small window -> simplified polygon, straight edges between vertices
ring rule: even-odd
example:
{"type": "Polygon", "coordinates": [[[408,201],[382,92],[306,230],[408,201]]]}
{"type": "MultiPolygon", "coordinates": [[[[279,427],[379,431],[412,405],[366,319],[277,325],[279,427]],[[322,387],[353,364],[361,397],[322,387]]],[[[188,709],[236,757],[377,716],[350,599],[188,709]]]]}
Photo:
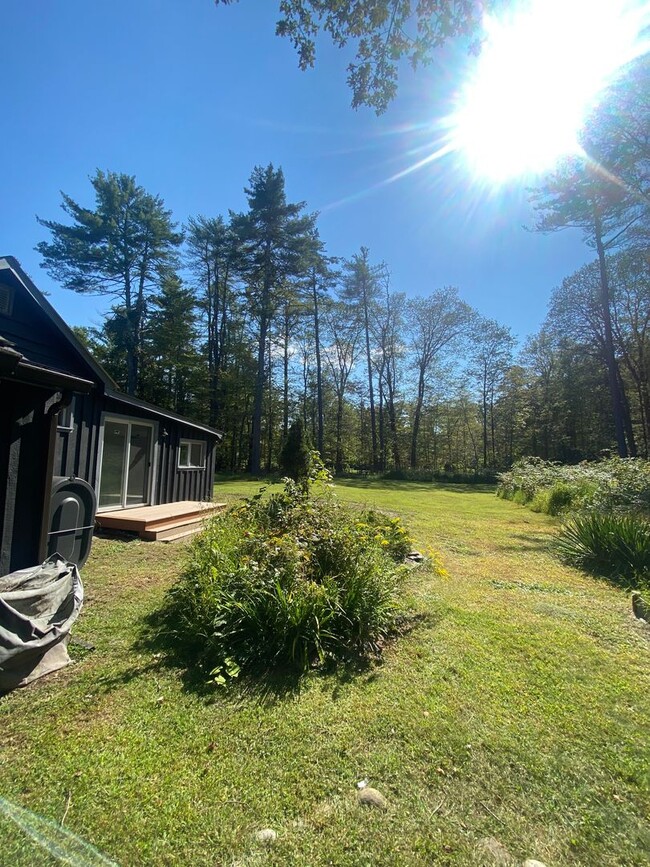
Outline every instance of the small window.
{"type": "Polygon", "coordinates": [[[57,417],[57,430],[70,431],[74,428],[73,427],[72,405],[68,405],[60,410],[57,417]]]}
{"type": "Polygon", "coordinates": [[[180,440],[179,451],[178,467],[184,469],[203,469],[205,466],[205,441],[180,440]]]}

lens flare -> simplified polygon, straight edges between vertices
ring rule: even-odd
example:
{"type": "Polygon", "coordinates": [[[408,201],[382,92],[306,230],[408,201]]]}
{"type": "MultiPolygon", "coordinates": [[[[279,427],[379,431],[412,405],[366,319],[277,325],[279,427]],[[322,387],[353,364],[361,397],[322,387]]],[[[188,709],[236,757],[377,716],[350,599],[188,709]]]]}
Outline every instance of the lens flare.
{"type": "Polygon", "coordinates": [[[625,65],[648,51],[650,45],[647,30],[650,19],[650,3],[627,0],[530,0],[503,19],[487,17],[485,21],[485,41],[473,71],[461,93],[458,108],[450,119],[450,139],[454,149],[460,152],[473,174],[497,184],[517,176],[538,174],[550,169],[564,156],[580,153],[579,134],[587,114],[599,94],[625,65]]]}

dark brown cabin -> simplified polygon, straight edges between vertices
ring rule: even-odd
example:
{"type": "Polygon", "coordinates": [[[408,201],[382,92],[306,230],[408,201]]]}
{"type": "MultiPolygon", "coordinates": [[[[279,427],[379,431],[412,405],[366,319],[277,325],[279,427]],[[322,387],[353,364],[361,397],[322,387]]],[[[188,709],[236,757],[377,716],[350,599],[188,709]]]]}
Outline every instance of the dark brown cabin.
{"type": "Polygon", "coordinates": [[[41,563],[47,551],[52,479],[74,476],[87,481],[97,494],[97,513],[187,501],[209,501],[212,497],[216,447],[223,435],[217,430],[122,393],[73,333],[12,256],[0,257],[0,574],[41,563]]]}

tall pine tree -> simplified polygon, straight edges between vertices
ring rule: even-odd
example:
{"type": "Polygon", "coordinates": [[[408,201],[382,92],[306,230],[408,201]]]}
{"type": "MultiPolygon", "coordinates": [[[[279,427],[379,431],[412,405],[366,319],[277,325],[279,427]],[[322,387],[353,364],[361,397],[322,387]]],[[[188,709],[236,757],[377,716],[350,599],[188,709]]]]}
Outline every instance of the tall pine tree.
{"type": "Polygon", "coordinates": [[[53,240],[40,242],[36,248],[43,258],[42,265],[51,277],[67,288],[80,293],[110,296],[116,300],[114,315],[122,318],[121,327],[117,331],[122,337],[127,369],[127,389],[130,394],[137,393],[144,324],[150,298],[157,290],[161,281],[176,265],[176,251],[182,240],[161,197],[149,194],[137,184],[134,176],[97,170],[91,181],[95,195],[95,210],[83,207],[63,193],[62,209],[72,220],[71,224],[39,219],[40,223],[51,232],[53,240]]]}
{"type": "Polygon", "coordinates": [[[253,399],[249,469],[252,474],[260,473],[262,446],[262,419],[266,371],[266,354],[270,327],[277,313],[278,307],[287,298],[288,284],[306,274],[308,266],[308,254],[315,224],[315,215],[304,214],[305,203],[287,203],[283,171],[270,164],[265,168],[257,166],[251,175],[249,187],[245,189],[249,206],[248,212],[233,216],[232,223],[240,241],[239,271],[244,282],[250,314],[255,321],[257,334],[257,369],[253,399]]]}

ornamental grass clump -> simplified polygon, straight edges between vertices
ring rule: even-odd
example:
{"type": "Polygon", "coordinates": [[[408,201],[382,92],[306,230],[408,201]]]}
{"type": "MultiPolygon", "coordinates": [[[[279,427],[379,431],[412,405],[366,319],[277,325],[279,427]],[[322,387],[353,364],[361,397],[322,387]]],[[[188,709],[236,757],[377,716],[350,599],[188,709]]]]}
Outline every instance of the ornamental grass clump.
{"type": "Polygon", "coordinates": [[[188,656],[221,683],[227,674],[244,670],[289,666],[302,672],[315,665],[357,653],[376,652],[393,626],[397,612],[397,593],[405,568],[399,564],[412,545],[399,519],[375,513],[362,513],[343,506],[325,485],[316,496],[312,479],[307,486],[285,478],[283,490],[266,496],[264,490],[212,520],[194,543],[184,575],[168,596],[165,619],[175,642],[188,656]]]}
{"type": "Polygon", "coordinates": [[[558,554],[566,562],[593,574],[608,578],[615,583],[634,589],[650,589],[650,522],[639,515],[592,511],[572,516],[562,528],[557,543],[558,554]]]}

